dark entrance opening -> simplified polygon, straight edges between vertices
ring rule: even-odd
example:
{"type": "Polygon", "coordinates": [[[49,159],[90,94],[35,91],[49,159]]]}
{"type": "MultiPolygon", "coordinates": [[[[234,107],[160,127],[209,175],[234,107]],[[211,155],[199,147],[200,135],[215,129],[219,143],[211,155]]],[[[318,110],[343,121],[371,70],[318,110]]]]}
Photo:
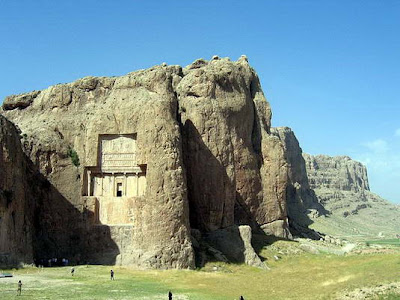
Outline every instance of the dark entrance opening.
{"type": "Polygon", "coordinates": [[[122,183],[117,183],[117,197],[122,197],[122,183]]]}

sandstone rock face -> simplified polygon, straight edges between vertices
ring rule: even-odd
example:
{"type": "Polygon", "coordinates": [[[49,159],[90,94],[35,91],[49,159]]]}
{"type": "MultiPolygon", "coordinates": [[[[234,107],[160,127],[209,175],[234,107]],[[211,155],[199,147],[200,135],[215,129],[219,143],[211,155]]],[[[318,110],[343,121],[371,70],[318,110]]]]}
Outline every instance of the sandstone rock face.
{"type": "Polygon", "coordinates": [[[312,156],[307,154],[303,154],[304,159],[309,182],[319,201],[329,213],[328,215],[322,215],[314,218],[311,227],[317,230],[333,236],[346,238],[354,236],[370,239],[377,238],[379,234],[394,237],[397,232],[400,225],[400,211],[399,207],[383,199],[369,191],[369,186],[366,167],[360,163],[345,156],[332,157],[324,155],[312,156]]]}
{"type": "Polygon", "coordinates": [[[226,59],[214,59],[208,63],[203,61],[197,61],[184,70],[185,75],[176,87],[179,103],[179,111],[184,143],[185,164],[187,175],[192,227],[206,231],[210,231],[236,224],[262,225],[279,219],[286,220],[286,206],[285,191],[287,180],[283,146],[278,139],[270,134],[270,125],[271,111],[268,103],[263,95],[257,75],[244,58],[236,62],[231,62],[226,59]]]}
{"type": "MultiPolygon", "coordinates": [[[[179,127],[176,119],[177,111],[177,99],[173,90],[173,83],[181,72],[181,67],[157,67],[144,71],[135,72],[119,78],[86,78],[70,84],[53,86],[41,92],[29,106],[22,109],[10,109],[6,101],[3,107],[4,113],[17,124],[27,136],[24,146],[25,152],[62,198],[71,205],[71,209],[80,212],[76,217],[69,217],[74,213],[65,210],[64,201],[50,201],[42,204],[43,208],[39,214],[41,228],[50,228],[43,233],[43,248],[53,250],[40,256],[60,257],[59,248],[77,248],[74,260],[81,261],[132,264],[149,267],[172,268],[185,268],[194,266],[194,258],[191,244],[186,183],[182,159],[182,148],[179,127]],[[95,200],[85,187],[93,185],[87,175],[93,166],[97,166],[99,162],[99,135],[118,135],[136,133],[137,152],[132,154],[137,165],[145,166],[147,181],[145,199],[124,199],[132,204],[128,212],[132,217],[129,224],[110,226],[96,222],[95,200]],[[79,165],[74,165],[68,155],[69,151],[79,157],[79,165]],[[89,239],[83,237],[81,232],[89,232],[89,239]],[[62,235],[67,227],[70,234],[62,235]],[[55,247],[50,247],[45,242],[52,243],[55,247]]],[[[54,194],[47,198],[55,198],[54,194]]]]}
{"type": "MultiPolygon", "coordinates": [[[[286,194],[288,165],[283,144],[277,136],[270,134],[271,109],[262,92],[257,75],[249,65],[246,57],[242,57],[236,62],[215,57],[211,61],[199,60],[185,68],[163,65],[113,78],[87,77],[72,83],[53,86],[41,91],[6,98],[1,113],[18,126],[22,132],[22,148],[39,180],[33,193],[37,195],[34,214],[34,257],[38,260],[45,260],[50,257],[65,257],[78,262],[126,264],[160,268],[194,268],[194,255],[191,236],[192,228],[208,233],[235,225],[250,225],[254,231],[265,225],[270,228],[267,233],[288,237],[286,194]]],[[[9,230],[9,222],[1,228],[9,230]]]]}
{"type": "Polygon", "coordinates": [[[280,139],[284,147],[285,156],[288,163],[288,183],[286,189],[286,195],[288,210],[289,223],[293,232],[300,235],[305,234],[309,237],[313,237],[317,238],[314,233],[309,231],[308,227],[312,222],[313,219],[321,215],[325,215],[327,212],[320,203],[309,183],[309,179],[307,175],[306,166],[299,143],[293,131],[287,127],[280,127],[276,128],[272,128],[271,132],[280,139]]]}
{"type": "Polygon", "coordinates": [[[339,156],[333,157],[322,155],[312,156],[304,153],[304,158],[306,162],[307,173],[311,188],[321,188],[334,189],[348,191],[361,192],[367,190],[369,191],[369,186],[366,167],[360,163],[351,159],[350,157],[344,156],[339,156]]]}
{"type": "Polygon", "coordinates": [[[28,168],[27,161],[21,147],[19,137],[19,133],[16,127],[4,117],[0,115],[0,265],[8,266],[17,264],[20,262],[33,262],[33,257],[34,253],[32,239],[34,228],[32,221],[33,214],[31,209],[34,204],[32,197],[27,191],[29,188],[28,168]]]}
{"type": "Polygon", "coordinates": [[[193,268],[196,260],[200,266],[210,257],[224,261],[229,260],[265,268],[251,245],[252,231],[291,239],[292,234],[320,239],[320,235],[308,227],[337,236],[348,234],[343,228],[390,235],[400,226],[399,209],[370,192],[365,166],[346,157],[311,156],[303,153],[293,132],[287,127],[271,128],[271,109],[263,94],[257,75],[244,55],[236,62],[214,56],[211,61],[200,59],[186,67],[162,65],[113,78],[87,77],[71,83],[52,86],[44,90],[7,97],[0,112],[0,265],[36,262],[42,264],[50,258],[68,258],[71,262],[131,265],[153,268],[193,268]],[[381,212],[390,222],[382,223],[381,212]],[[340,219],[346,227],[334,222],[340,219]],[[393,225],[388,232],[387,223],[393,225]]]}
{"type": "Polygon", "coordinates": [[[10,110],[18,108],[19,109],[23,109],[29,106],[37,96],[40,92],[41,91],[34,91],[29,93],[20,95],[14,95],[6,97],[4,101],[4,106],[3,104],[4,109],[10,110]]]}
{"type": "Polygon", "coordinates": [[[256,253],[251,243],[252,235],[252,231],[250,226],[246,225],[242,225],[240,226],[234,226],[228,227],[224,229],[217,230],[207,234],[206,241],[211,245],[223,253],[231,262],[240,263],[244,263],[248,265],[264,269],[268,268],[261,260],[259,256],[256,253]]]}
{"type": "MultiPolygon", "coordinates": [[[[351,159],[346,156],[342,156],[332,157],[324,155],[313,156],[305,153],[303,155],[305,162],[307,175],[310,183],[310,187],[316,192],[321,204],[331,209],[335,210],[334,202],[340,203],[339,206],[342,205],[342,198],[352,197],[359,198],[359,201],[365,202],[369,188],[366,168],[360,163],[351,159]]],[[[350,207],[350,201],[346,201],[346,205],[350,207]]]]}

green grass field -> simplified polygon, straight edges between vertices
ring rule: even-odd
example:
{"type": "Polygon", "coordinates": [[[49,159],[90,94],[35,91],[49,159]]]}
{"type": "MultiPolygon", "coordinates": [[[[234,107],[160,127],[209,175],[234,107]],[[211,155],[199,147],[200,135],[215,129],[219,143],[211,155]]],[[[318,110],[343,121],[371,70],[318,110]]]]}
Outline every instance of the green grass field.
{"type": "Polygon", "coordinates": [[[394,239],[385,239],[379,240],[367,241],[366,244],[369,245],[377,244],[378,245],[385,245],[400,246],[400,239],[396,239],[398,238],[394,239]]]}
{"type": "MultiPolygon", "coordinates": [[[[262,270],[242,265],[211,263],[199,270],[142,270],[118,267],[112,267],[115,271],[115,281],[111,281],[109,277],[110,266],[76,266],[75,277],[70,276],[70,267],[50,268],[28,268],[6,271],[14,274],[13,278],[0,278],[0,299],[80,299],[168,299],[167,294],[170,289],[174,293],[174,300],[180,299],[207,300],[238,299],[241,294],[246,300],[285,299],[340,299],[342,294],[359,288],[379,286],[385,284],[397,284],[400,280],[400,257],[399,252],[341,256],[324,254],[314,255],[302,252],[290,251],[297,248],[293,242],[279,241],[280,249],[290,249],[280,255],[282,259],[275,261],[269,258],[275,251],[266,249],[262,252],[272,270],[262,270]],[[22,296],[16,296],[17,284],[18,280],[22,280],[23,286],[22,296]]],[[[379,299],[400,299],[397,290],[390,290],[381,295],[379,299]]]]}

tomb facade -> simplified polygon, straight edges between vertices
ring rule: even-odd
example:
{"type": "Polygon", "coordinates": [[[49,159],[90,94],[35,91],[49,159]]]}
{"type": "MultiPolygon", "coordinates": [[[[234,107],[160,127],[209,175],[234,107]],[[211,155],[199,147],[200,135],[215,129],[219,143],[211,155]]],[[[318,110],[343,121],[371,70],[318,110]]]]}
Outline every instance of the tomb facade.
{"type": "Polygon", "coordinates": [[[109,134],[105,135],[99,135],[98,144],[98,157],[96,166],[86,166],[83,191],[83,196],[93,197],[95,198],[93,210],[95,222],[99,224],[116,225],[133,223],[136,199],[145,197],[146,186],[146,165],[138,165],[136,158],[137,145],[136,142],[136,134],[109,134]]]}

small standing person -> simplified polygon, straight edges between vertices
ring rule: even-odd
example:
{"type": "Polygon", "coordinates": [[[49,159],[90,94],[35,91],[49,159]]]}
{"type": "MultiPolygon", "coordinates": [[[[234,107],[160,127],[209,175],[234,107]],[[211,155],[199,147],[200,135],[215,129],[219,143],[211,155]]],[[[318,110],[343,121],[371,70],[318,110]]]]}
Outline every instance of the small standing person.
{"type": "Polygon", "coordinates": [[[171,300],[172,300],[172,293],[170,290],[168,294],[168,299],[171,300]]]}
{"type": "Polygon", "coordinates": [[[22,283],[20,279],[18,282],[18,286],[17,295],[19,295],[20,297],[22,290],[22,283]]]}
{"type": "Polygon", "coordinates": [[[114,280],[114,272],[111,268],[110,275],[110,279],[113,280],[114,280]]]}
{"type": "Polygon", "coordinates": [[[73,266],[71,269],[71,276],[75,276],[74,275],[75,270],[73,266]]]}

